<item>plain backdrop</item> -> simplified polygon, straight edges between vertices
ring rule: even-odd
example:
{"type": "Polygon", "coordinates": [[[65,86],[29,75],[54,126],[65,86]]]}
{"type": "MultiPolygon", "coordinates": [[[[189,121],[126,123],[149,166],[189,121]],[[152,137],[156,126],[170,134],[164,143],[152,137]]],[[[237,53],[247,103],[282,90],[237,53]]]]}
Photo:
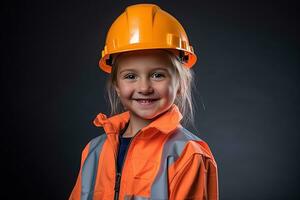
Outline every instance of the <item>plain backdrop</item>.
{"type": "MultiPolygon", "coordinates": [[[[223,1],[219,0],[201,1],[143,1],[155,3],[178,19],[183,25],[199,59],[194,68],[197,89],[194,93],[196,108],[195,127],[188,128],[208,143],[218,163],[220,200],[281,199],[300,199],[299,184],[299,86],[300,42],[299,33],[299,8],[293,1],[223,1]]],[[[92,121],[99,112],[110,114],[105,93],[105,83],[107,75],[100,71],[97,65],[108,29],[112,23],[124,10],[128,6],[142,1],[93,0],[89,1],[59,1],[42,0],[12,1],[1,2],[1,165],[2,199],[58,199],[67,199],[75,183],[79,168],[81,152],[86,144],[102,132],[93,126],[92,121]]]]}

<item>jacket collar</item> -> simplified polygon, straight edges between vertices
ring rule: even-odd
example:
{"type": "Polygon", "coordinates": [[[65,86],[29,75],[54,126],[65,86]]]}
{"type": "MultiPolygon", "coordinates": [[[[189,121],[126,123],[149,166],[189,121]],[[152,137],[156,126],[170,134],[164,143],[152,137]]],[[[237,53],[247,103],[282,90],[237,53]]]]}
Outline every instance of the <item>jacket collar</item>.
{"type": "MultiPolygon", "coordinates": [[[[182,119],[182,115],[179,110],[177,106],[173,104],[168,111],[167,111],[162,115],[158,118],[142,129],[142,131],[144,131],[150,128],[154,128],[161,132],[162,133],[167,134],[176,128],[179,124],[181,119],[182,119]]],[[[103,127],[107,135],[108,134],[117,134],[119,133],[121,129],[123,129],[128,122],[130,118],[130,114],[129,111],[127,111],[120,114],[115,115],[109,118],[104,114],[103,113],[99,113],[93,122],[95,126],[99,127],[103,127]]]]}

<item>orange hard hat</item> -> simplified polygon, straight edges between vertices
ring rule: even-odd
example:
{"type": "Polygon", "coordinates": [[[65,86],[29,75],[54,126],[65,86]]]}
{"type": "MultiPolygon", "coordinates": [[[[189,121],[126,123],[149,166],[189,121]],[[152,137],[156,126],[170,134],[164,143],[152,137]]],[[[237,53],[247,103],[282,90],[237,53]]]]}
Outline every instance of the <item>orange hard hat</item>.
{"type": "Polygon", "coordinates": [[[99,66],[104,72],[111,73],[112,56],[111,55],[119,53],[137,50],[156,49],[163,49],[170,50],[177,53],[184,66],[191,68],[195,63],[197,59],[192,46],[190,46],[188,38],[184,29],[180,23],[171,15],[154,4],[139,4],[128,6],[126,9],[112,24],[107,34],[105,47],[102,51],[102,56],[99,62],[99,66]]]}

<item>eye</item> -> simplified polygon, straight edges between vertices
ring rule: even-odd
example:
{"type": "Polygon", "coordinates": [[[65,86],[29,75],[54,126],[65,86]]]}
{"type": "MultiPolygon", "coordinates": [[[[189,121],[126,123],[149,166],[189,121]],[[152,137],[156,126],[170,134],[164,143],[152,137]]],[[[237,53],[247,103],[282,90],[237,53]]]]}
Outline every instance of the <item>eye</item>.
{"type": "Polygon", "coordinates": [[[156,72],[152,74],[152,77],[156,79],[162,79],[166,76],[164,74],[159,72],[156,72]]]}
{"type": "Polygon", "coordinates": [[[124,79],[135,79],[137,77],[133,74],[126,74],[124,77],[124,79]]]}

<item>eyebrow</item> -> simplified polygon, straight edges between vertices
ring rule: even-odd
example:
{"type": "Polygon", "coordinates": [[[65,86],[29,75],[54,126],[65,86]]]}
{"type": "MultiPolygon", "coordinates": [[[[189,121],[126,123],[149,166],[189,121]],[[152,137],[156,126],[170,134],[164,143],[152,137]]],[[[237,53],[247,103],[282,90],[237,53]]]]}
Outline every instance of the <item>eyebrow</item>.
{"type": "Polygon", "coordinates": [[[133,69],[128,68],[130,69],[125,69],[120,71],[119,74],[120,74],[127,71],[131,71],[136,72],[136,71],[137,70],[133,69]]]}
{"type": "MultiPolygon", "coordinates": [[[[137,70],[130,68],[122,70],[118,73],[120,74],[127,71],[137,72],[137,70]]],[[[165,68],[158,67],[153,69],[150,71],[161,70],[167,72],[169,72],[169,70],[165,68]]]]}

